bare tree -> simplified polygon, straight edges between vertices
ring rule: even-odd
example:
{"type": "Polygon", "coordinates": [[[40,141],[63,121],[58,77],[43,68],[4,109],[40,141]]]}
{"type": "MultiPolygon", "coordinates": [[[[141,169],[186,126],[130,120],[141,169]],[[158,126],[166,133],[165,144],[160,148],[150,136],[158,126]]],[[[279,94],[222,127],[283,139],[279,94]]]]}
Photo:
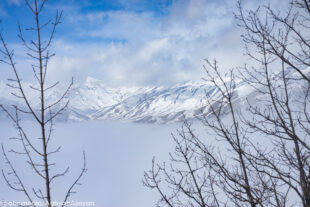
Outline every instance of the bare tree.
{"type": "Polygon", "coordinates": [[[155,159],[153,159],[151,171],[145,172],[143,183],[146,187],[157,190],[160,194],[161,198],[157,204],[157,206],[161,206],[161,204],[172,207],[175,206],[219,206],[224,203],[217,198],[218,194],[216,190],[216,184],[214,172],[209,168],[202,159],[197,148],[201,146],[197,146],[191,139],[193,137],[193,133],[191,130],[190,124],[186,122],[186,123],[182,129],[178,131],[178,137],[173,135],[172,136],[176,144],[176,147],[174,153],[170,155],[171,161],[171,165],[166,166],[166,164],[160,165],[155,163],[155,159]]]}
{"type": "Polygon", "coordinates": [[[256,151],[260,158],[255,161],[267,176],[273,177],[296,193],[302,202],[302,206],[310,206],[310,185],[309,178],[310,174],[309,155],[310,151],[309,132],[310,127],[309,118],[309,92],[310,82],[308,69],[310,56],[309,34],[310,18],[309,1],[303,0],[296,0],[290,2],[288,9],[284,15],[267,6],[255,11],[250,11],[245,14],[242,8],[241,2],[239,2],[239,13],[237,17],[240,21],[240,25],[245,28],[246,32],[242,39],[250,46],[254,46],[256,50],[255,54],[250,48],[247,48],[247,55],[256,61],[260,66],[253,70],[245,66],[244,70],[250,79],[244,77],[250,85],[255,85],[257,92],[263,97],[259,100],[267,106],[263,109],[249,104],[249,112],[253,115],[251,120],[245,122],[255,131],[263,134],[269,137],[274,145],[274,150],[267,153],[256,147],[256,151]],[[262,12],[267,15],[263,18],[258,15],[262,12]],[[274,66],[278,68],[279,73],[275,74],[274,66]]]}
{"type": "MultiPolygon", "coordinates": [[[[66,101],[66,97],[73,83],[73,79],[59,99],[54,102],[47,101],[47,93],[55,88],[60,83],[47,84],[48,63],[55,54],[50,52],[50,48],[53,41],[57,26],[61,23],[62,17],[62,12],[57,12],[54,19],[50,19],[42,23],[41,16],[48,0],[25,0],[25,4],[34,17],[34,25],[25,29],[35,37],[29,41],[24,37],[24,31],[20,24],[18,26],[19,32],[18,36],[21,41],[23,46],[28,50],[27,54],[29,58],[33,60],[32,71],[37,84],[31,85],[29,90],[31,90],[39,96],[35,103],[30,101],[28,91],[25,87],[14,60],[14,51],[9,49],[1,32],[0,35],[0,40],[2,44],[1,52],[4,57],[0,61],[8,65],[12,70],[14,74],[14,78],[10,79],[7,85],[13,90],[12,95],[22,100],[26,107],[14,105],[14,112],[1,104],[0,107],[6,114],[9,119],[13,122],[18,133],[17,137],[12,138],[20,143],[22,147],[21,151],[11,149],[10,152],[19,155],[26,156],[28,165],[33,169],[37,176],[41,178],[44,183],[45,189],[43,190],[36,186],[30,187],[24,183],[19,173],[10,159],[3,145],[2,146],[2,152],[6,162],[8,169],[2,170],[2,174],[8,186],[15,191],[22,192],[32,204],[32,206],[36,206],[33,202],[34,198],[42,200],[48,207],[52,207],[52,197],[51,186],[54,180],[65,175],[69,172],[69,167],[62,172],[54,175],[51,174],[51,169],[56,163],[49,163],[49,157],[54,154],[59,152],[61,147],[52,150],[50,146],[55,119],[65,111],[70,101],[66,101]],[[41,135],[39,139],[41,143],[37,143],[37,140],[29,136],[22,125],[20,114],[32,117],[39,127],[41,135]],[[50,29],[49,36],[45,37],[41,32],[46,29],[50,29]],[[39,107],[36,106],[39,102],[39,107]]],[[[81,178],[86,173],[86,168],[85,151],[83,157],[84,165],[78,177],[76,178],[64,197],[64,202],[62,206],[65,206],[68,198],[75,192],[74,188],[78,185],[81,178]]]]}
{"type": "Polygon", "coordinates": [[[207,81],[211,82],[219,96],[206,95],[207,103],[205,115],[198,118],[204,125],[209,135],[216,139],[202,139],[194,131],[190,124],[185,123],[185,129],[179,133],[179,139],[174,138],[177,145],[176,152],[187,152],[179,154],[182,159],[171,159],[172,171],[168,174],[164,165],[157,165],[153,163],[153,168],[145,174],[144,182],[147,186],[160,192],[162,202],[170,206],[297,206],[310,207],[310,164],[309,157],[310,153],[309,132],[310,127],[309,110],[309,92],[310,88],[309,69],[310,38],[309,34],[310,22],[310,3],[306,0],[292,0],[287,5],[287,11],[279,12],[268,5],[260,7],[256,10],[245,11],[241,1],[238,2],[238,10],[236,17],[239,21],[240,25],[245,31],[243,39],[246,44],[246,55],[255,61],[253,65],[241,67],[236,78],[236,72],[231,71],[226,74],[220,74],[216,60],[213,64],[207,60],[207,81]],[[239,97],[235,90],[238,86],[240,76],[243,82],[254,88],[255,100],[247,100],[246,109],[241,109],[237,103],[239,97]],[[195,161],[195,169],[188,165],[184,167],[176,164],[190,156],[191,160],[195,161]],[[195,185],[195,181],[187,179],[189,172],[199,177],[199,185],[195,185]],[[174,202],[179,196],[188,198],[189,202],[174,202]],[[180,176],[173,180],[176,184],[172,186],[170,180],[176,176],[180,176]],[[183,186],[185,181],[188,191],[182,191],[183,186]],[[168,187],[161,187],[164,181],[168,183],[168,187]],[[216,140],[217,144],[210,143],[210,140],[216,140]],[[217,150],[217,145],[225,146],[217,150]],[[268,140],[264,144],[261,140],[268,140]],[[179,172],[188,172],[185,175],[179,172]],[[222,150],[227,148],[228,152],[222,150]],[[212,180],[207,179],[212,176],[212,180]]]}
{"type": "Polygon", "coordinates": [[[189,123],[185,122],[183,127],[178,134],[179,139],[173,136],[174,140],[177,145],[175,152],[179,159],[177,159],[171,156],[171,173],[167,173],[165,165],[155,167],[154,160],[152,170],[146,173],[144,182],[147,187],[154,188],[161,192],[161,196],[165,195],[167,199],[161,199],[166,202],[170,200],[170,206],[233,206],[283,206],[279,202],[285,202],[287,194],[278,191],[278,185],[276,180],[269,177],[265,176],[257,171],[257,164],[253,162],[258,154],[252,154],[253,144],[247,131],[247,126],[242,123],[242,117],[240,109],[235,104],[237,97],[235,90],[237,84],[232,71],[224,75],[220,74],[216,60],[212,63],[207,61],[209,68],[206,72],[208,77],[205,80],[211,83],[216,89],[212,92],[220,95],[213,97],[207,94],[207,110],[204,116],[196,118],[205,126],[209,136],[217,137],[204,140],[197,135],[189,123]],[[159,186],[161,180],[168,182],[169,189],[174,189],[168,197],[164,192],[159,186]],[[224,146],[220,150],[227,150],[227,153],[218,150],[217,146],[207,142],[213,140],[224,146]],[[185,197],[188,197],[189,202],[173,202],[173,198],[185,197]],[[277,195],[279,203],[278,205],[274,198],[275,193],[277,195]],[[188,164],[183,167],[178,164],[178,162],[188,164]],[[192,175],[192,181],[186,177],[192,175]],[[175,182],[171,187],[171,180],[175,182]],[[200,202],[198,202],[196,197],[200,198],[200,202]],[[185,183],[187,187],[182,187],[185,183]],[[186,189],[189,191],[181,190],[179,189],[186,189]],[[192,166],[189,161],[193,162],[192,166]],[[165,173],[160,174],[161,171],[165,173]]]}

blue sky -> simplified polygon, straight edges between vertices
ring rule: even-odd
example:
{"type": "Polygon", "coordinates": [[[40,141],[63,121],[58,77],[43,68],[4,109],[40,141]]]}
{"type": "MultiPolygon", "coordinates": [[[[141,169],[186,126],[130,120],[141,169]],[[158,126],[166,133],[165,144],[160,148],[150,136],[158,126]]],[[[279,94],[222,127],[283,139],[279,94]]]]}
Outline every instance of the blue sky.
{"type": "MultiPolygon", "coordinates": [[[[108,85],[115,86],[133,85],[137,86],[148,85],[172,85],[186,81],[199,80],[204,74],[202,67],[206,58],[219,60],[223,70],[238,66],[245,60],[242,54],[243,45],[240,37],[242,30],[236,26],[236,22],[233,16],[233,12],[236,8],[236,1],[228,0],[119,0],[112,1],[108,0],[97,1],[93,0],[49,0],[42,16],[43,21],[53,16],[57,10],[63,10],[64,16],[62,23],[58,28],[53,46],[56,57],[50,62],[49,71],[49,77],[53,80],[69,80],[72,75],[77,82],[82,82],[89,76],[102,80],[108,85]]],[[[1,0],[0,5],[0,17],[2,21],[2,31],[11,48],[14,48],[19,69],[27,79],[30,79],[29,61],[24,54],[17,37],[17,21],[26,28],[32,24],[33,18],[27,9],[23,0],[1,0]]],[[[2,79],[9,77],[11,72],[3,66],[2,79]]],[[[252,0],[246,2],[251,7],[256,7],[256,1],[252,0]]]]}

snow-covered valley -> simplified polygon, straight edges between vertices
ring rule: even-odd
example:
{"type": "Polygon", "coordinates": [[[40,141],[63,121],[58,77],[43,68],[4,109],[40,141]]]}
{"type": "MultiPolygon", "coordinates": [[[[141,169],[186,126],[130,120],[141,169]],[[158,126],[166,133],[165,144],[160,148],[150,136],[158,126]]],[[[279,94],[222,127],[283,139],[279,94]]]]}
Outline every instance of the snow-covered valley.
{"type": "MultiPolygon", "coordinates": [[[[82,153],[84,149],[86,153],[86,162],[88,171],[80,182],[84,185],[76,187],[76,193],[69,199],[75,201],[84,201],[95,202],[95,206],[123,207],[128,206],[137,207],[154,206],[154,204],[159,197],[155,191],[150,191],[142,185],[142,180],[144,171],[149,170],[153,156],[160,161],[169,160],[168,152],[174,150],[174,144],[171,138],[170,133],[180,126],[178,124],[162,125],[155,125],[128,123],[123,123],[108,121],[87,121],[89,122],[62,123],[58,123],[55,128],[51,149],[59,145],[62,146],[60,153],[51,156],[51,162],[55,162],[56,166],[52,167],[52,173],[58,173],[70,166],[69,174],[65,177],[55,180],[52,186],[53,197],[55,201],[62,201],[65,192],[78,175],[83,164],[82,153]]],[[[24,156],[19,156],[9,152],[8,155],[27,186],[34,186],[39,187],[41,182],[41,178],[33,173],[31,169],[25,161],[24,156]]],[[[18,150],[20,145],[12,140],[8,138],[16,135],[16,131],[9,122],[0,121],[0,143],[4,143],[5,149],[9,150],[12,145],[14,149],[18,150]]],[[[0,179],[0,184],[1,188],[0,199],[19,201],[25,201],[24,195],[15,192],[6,185],[4,179],[0,179]]],[[[36,125],[32,122],[25,122],[23,125],[30,136],[35,137],[35,130],[36,125]]],[[[4,163],[3,156],[0,156],[0,169],[7,169],[7,166],[3,166],[4,163]]]]}

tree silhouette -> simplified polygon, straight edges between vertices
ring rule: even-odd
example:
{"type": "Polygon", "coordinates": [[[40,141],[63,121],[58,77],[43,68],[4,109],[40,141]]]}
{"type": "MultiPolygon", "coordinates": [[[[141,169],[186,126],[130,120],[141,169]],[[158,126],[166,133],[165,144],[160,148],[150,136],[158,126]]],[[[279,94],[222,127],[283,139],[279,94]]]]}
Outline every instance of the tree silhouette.
{"type": "MultiPolygon", "coordinates": [[[[60,82],[49,85],[47,81],[48,64],[50,60],[55,54],[50,52],[51,45],[53,41],[57,26],[61,23],[62,17],[62,12],[57,12],[54,19],[50,19],[44,22],[41,17],[48,0],[25,0],[25,4],[34,17],[34,25],[25,29],[35,37],[29,41],[25,38],[23,28],[18,24],[19,32],[18,36],[22,44],[27,50],[27,56],[35,62],[31,66],[34,77],[37,83],[29,86],[33,93],[37,93],[39,98],[37,98],[36,103],[30,101],[29,96],[21,78],[14,57],[14,51],[9,49],[4,38],[3,33],[0,33],[0,40],[2,44],[1,52],[4,57],[0,61],[10,66],[14,74],[14,78],[8,80],[8,86],[13,90],[12,95],[24,103],[26,107],[14,105],[14,111],[10,110],[1,104],[0,107],[6,114],[8,118],[12,121],[18,133],[18,136],[10,139],[17,140],[21,145],[23,150],[19,151],[12,149],[8,151],[17,155],[26,156],[28,165],[33,169],[36,175],[43,179],[45,190],[41,189],[37,186],[30,187],[25,185],[18,171],[10,159],[3,145],[2,146],[2,152],[8,168],[2,170],[2,174],[8,186],[12,189],[18,192],[22,192],[32,204],[32,206],[37,206],[33,202],[35,198],[43,201],[48,207],[52,207],[52,197],[51,186],[54,180],[65,175],[69,172],[69,167],[62,172],[52,175],[51,168],[56,164],[49,161],[50,156],[60,151],[61,147],[55,149],[51,149],[50,143],[56,118],[64,112],[70,101],[65,99],[73,83],[73,79],[60,97],[56,101],[52,102],[47,100],[47,93],[55,88],[60,82]],[[39,141],[28,135],[22,125],[21,120],[22,115],[31,116],[40,129],[40,136],[39,141]],[[50,29],[49,37],[43,38],[42,30],[50,29]],[[39,103],[39,107],[35,107],[37,103],[39,103]]],[[[64,201],[62,206],[65,206],[67,200],[74,192],[76,186],[80,184],[80,180],[86,172],[86,165],[85,152],[83,152],[83,167],[80,173],[68,190],[64,197],[64,201]]]]}

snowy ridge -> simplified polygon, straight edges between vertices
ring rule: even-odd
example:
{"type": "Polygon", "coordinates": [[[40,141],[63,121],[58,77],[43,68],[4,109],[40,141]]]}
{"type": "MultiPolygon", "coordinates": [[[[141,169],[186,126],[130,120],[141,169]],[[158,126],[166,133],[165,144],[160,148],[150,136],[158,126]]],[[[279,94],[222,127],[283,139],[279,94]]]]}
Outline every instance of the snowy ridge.
{"type": "MultiPolygon", "coordinates": [[[[207,100],[206,95],[216,98],[219,94],[215,87],[205,82],[189,82],[171,87],[145,87],[139,88],[135,87],[127,88],[112,88],[106,86],[99,80],[89,77],[84,84],[74,85],[66,98],[70,100],[69,106],[66,112],[62,115],[61,120],[64,121],[103,120],[107,119],[112,120],[123,120],[132,122],[149,123],[157,123],[161,124],[181,121],[185,118],[192,118],[196,115],[209,112],[206,106],[207,100]]],[[[0,103],[7,106],[13,104],[22,105],[22,102],[15,99],[10,93],[8,88],[4,82],[0,82],[0,103]]],[[[251,92],[250,88],[245,83],[240,80],[236,85],[235,101],[243,101],[251,92]]],[[[51,103],[62,95],[61,92],[64,88],[51,91],[47,94],[47,102],[51,103]]],[[[30,99],[33,104],[38,104],[39,96],[32,92],[30,99]]],[[[29,88],[26,83],[24,88],[29,88]]],[[[32,89],[27,89],[29,93],[32,89]]],[[[3,112],[0,116],[3,117],[3,112]]]]}

